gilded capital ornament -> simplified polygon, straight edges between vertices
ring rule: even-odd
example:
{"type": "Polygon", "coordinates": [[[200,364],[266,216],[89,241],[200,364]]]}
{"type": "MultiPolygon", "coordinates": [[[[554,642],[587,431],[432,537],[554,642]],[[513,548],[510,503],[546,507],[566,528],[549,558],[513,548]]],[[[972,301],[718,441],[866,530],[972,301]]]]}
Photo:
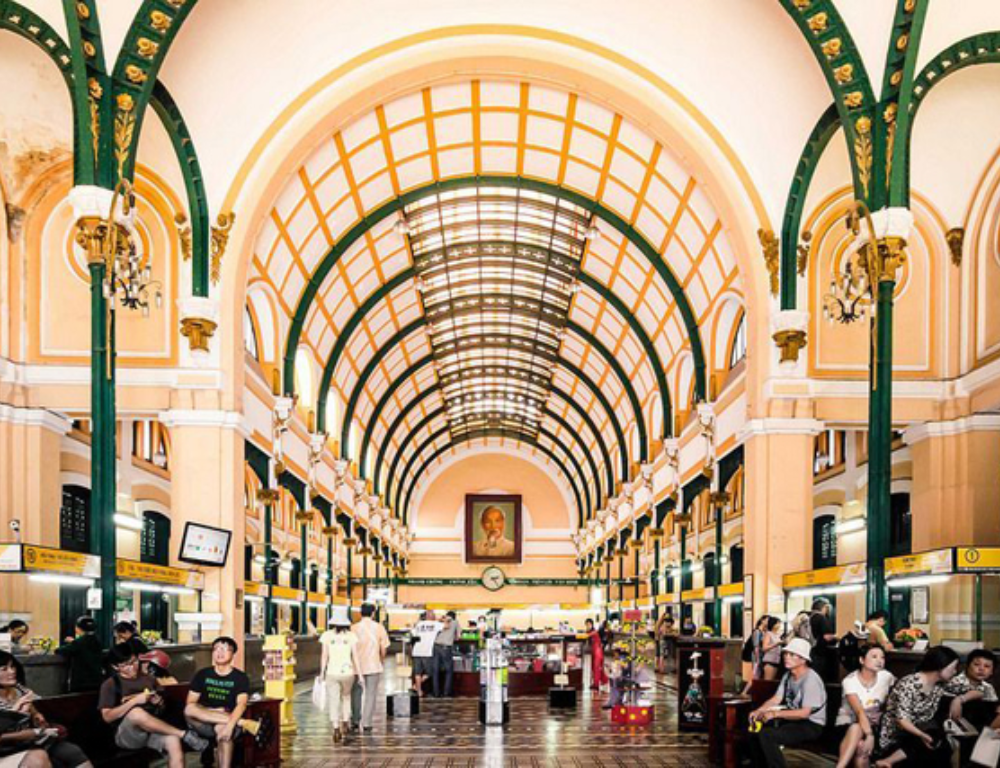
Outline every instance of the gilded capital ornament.
{"type": "Polygon", "coordinates": [[[765,265],[769,274],[770,289],[771,295],[777,295],[780,287],[779,275],[780,267],[779,240],[772,230],[768,230],[761,228],[757,232],[760,243],[762,247],[765,265]]]}
{"type": "Polygon", "coordinates": [[[957,227],[949,230],[946,234],[946,240],[951,256],[952,263],[956,266],[961,266],[965,232],[964,228],[957,227]]]}
{"type": "Polygon", "coordinates": [[[772,337],[781,351],[781,355],[780,362],[784,363],[789,362],[793,363],[798,361],[800,352],[807,344],[807,335],[805,331],[800,329],[787,329],[776,332],[772,337]]]}
{"type": "Polygon", "coordinates": [[[258,501],[267,505],[272,505],[276,503],[280,500],[280,490],[276,489],[258,489],[256,496],[258,501]]]}
{"type": "Polygon", "coordinates": [[[181,334],[189,339],[190,351],[209,351],[209,339],[213,336],[217,326],[215,322],[206,318],[194,317],[186,317],[181,320],[181,334]]]}

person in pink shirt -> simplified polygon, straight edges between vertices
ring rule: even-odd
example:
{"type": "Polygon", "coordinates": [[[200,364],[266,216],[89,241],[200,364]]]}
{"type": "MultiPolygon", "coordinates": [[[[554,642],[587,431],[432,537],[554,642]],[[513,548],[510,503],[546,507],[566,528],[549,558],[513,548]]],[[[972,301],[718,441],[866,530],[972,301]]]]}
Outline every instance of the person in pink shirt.
{"type": "Polygon", "coordinates": [[[366,602],[361,608],[361,619],[351,628],[358,640],[356,650],[358,672],[363,692],[362,723],[363,732],[368,733],[372,732],[375,707],[383,670],[383,662],[389,647],[389,637],[384,627],[372,618],[375,612],[375,606],[366,602]]]}

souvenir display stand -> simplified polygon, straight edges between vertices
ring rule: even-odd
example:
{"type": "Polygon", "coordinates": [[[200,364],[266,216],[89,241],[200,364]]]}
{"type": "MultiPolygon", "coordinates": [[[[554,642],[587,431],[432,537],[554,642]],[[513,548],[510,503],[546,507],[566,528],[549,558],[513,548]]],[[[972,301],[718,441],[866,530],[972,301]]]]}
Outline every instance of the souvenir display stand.
{"type": "Polygon", "coordinates": [[[292,711],[292,702],[294,695],[294,686],[296,678],[295,668],[296,662],[294,654],[295,648],[292,637],[283,634],[267,635],[264,642],[264,669],[265,695],[270,698],[280,700],[280,722],[283,733],[295,733],[297,726],[292,711]]]}
{"type": "Polygon", "coordinates": [[[488,725],[505,725],[510,719],[510,710],[508,692],[508,656],[501,637],[492,637],[486,640],[485,646],[481,652],[479,665],[480,685],[479,719],[481,723],[488,725]]]}
{"type": "Polygon", "coordinates": [[[741,641],[718,638],[703,638],[683,637],[678,640],[677,660],[679,728],[686,730],[709,731],[709,712],[708,701],[710,697],[722,697],[725,691],[735,687],[735,674],[740,668],[739,656],[741,641]]]}
{"type": "Polygon", "coordinates": [[[400,639],[401,649],[396,655],[395,673],[393,678],[395,682],[386,695],[387,717],[392,718],[406,718],[418,715],[420,698],[416,690],[412,690],[411,683],[413,668],[409,634],[400,639]]]}
{"type": "Polygon", "coordinates": [[[652,681],[655,662],[655,641],[648,636],[642,612],[637,610],[628,610],[623,613],[622,631],[614,633],[611,646],[612,659],[615,651],[619,651],[625,664],[624,673],[621,685],[623,690],[622,703],[612,708],[611,717],[613,722],[631,726],[648,725],[654,719],[655,709],[649,697],[650,689],[642,685],[644,680],[652,681]]]}

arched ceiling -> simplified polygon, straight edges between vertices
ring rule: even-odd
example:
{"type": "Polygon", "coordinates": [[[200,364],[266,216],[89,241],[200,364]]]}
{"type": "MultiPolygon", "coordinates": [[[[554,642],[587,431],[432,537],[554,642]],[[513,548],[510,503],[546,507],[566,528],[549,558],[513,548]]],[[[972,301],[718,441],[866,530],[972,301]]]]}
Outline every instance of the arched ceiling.
{"type": "Polygon", "coordinates": [[[318,395],[322,423],[328,412],[341,424],[325,424],[326,431],[343,436],[342,452],[358,461],[402,517],[414,478],[430,458],[494,434],[519,440],[552,454],[576,490],[581,520],[596,511],[634,461],[647,460],[651,441],[672,433],[671,411],[685,411],[704,387],[703,360],[719,358],[715,346],[729,343],[731,329],[714,322],[723,303],[742,302],[741,278],[723,224],[702,187],[673,153],[634,123],[579,94],[525,81],[467,80],[422,89],[373,108],[321,142],[289,178],[255,240],[251,283],[265,288],[279,308],[288,390],[295,350],[307,350],[317,370],[326,369],[318,395]]]}

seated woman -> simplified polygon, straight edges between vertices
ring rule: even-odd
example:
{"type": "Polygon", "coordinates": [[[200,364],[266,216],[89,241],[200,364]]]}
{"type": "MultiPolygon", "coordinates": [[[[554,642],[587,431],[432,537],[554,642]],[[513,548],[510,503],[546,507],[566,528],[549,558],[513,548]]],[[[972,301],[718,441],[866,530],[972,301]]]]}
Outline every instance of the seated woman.
{"type": "Polygon", "coordinates": [[[837,768],[844,768],[852,764],[857,768],[867,768],[876,745],[875,734],[891,688],[896,678],[885,669],[885,652],[880,645],[870,645],[862,648],[860,660],[861,668],[844,678],[842,685],[842,700],[835,724],[841,735],[840,749],[837,768]]]}
{"type": "Polygon", "coordinates": [[[0,768],[47,768],[52,765],[58,768],[91,768],[91,763],[80,748],[64,739],[64,729],[50,725],[34,707],[32,701],[38,698],[25,684],[24,669],[14,656],[0,650],[0,712],[3,716],[4,730],[0,735],[0,768]]]}
{"type": "Polygon", "coordinates": [[[928,650],[915,673],[901,679],[890,692],[879,738],[879,750],[885,757],[877,761],[876,768],[884,768],[904,762],[910,765],[949,767],[951,763],[951,747],[941,724],[934,719],[945,692],[945,686],[956,674],[960,662],[956,651],[944,646],[937,646],[928,650]]]}

